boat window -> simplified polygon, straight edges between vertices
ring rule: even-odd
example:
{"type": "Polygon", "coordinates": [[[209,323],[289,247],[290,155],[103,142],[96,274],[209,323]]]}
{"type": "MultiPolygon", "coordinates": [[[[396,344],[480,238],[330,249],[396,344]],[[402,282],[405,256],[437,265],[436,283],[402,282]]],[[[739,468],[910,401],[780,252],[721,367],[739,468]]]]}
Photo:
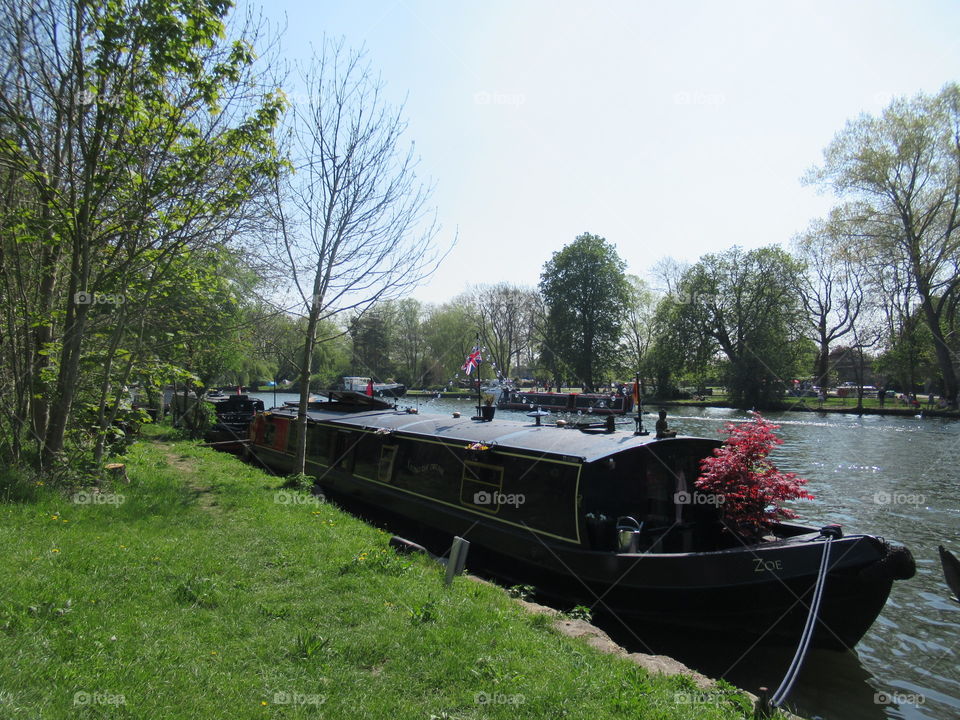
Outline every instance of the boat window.
{"type": "Polygon", "coordinates": [[[644,464],[645,476],[643,486],[644,491],[643,504],[643,513],[647,523],[657,526],[672,524],[674,520],[674,494],[676,490],[676,477],[667,457],[650,454],[644,464]]]}
{"type": "Polygon", "coordinates": [[[297,440],[299,436],[300,428],[299,422],[295,419],[288,422],[288,429],[286,447],[281,449],[289,453],[296,453],[297,447],[297,440]]]}
{"type": "Polygon", "coordinates": [[[270,418],[270,420],[266,423],[262,437],[262,444],[267,447],[272,447],[276,432],[276,418],[270,418]]]}
{"type": "Polygon", "coordinates": [[[353,432],[343,430],[336,430],[334,440],[334,450],[332,458],[332,465],[352,474],[354,469],[355,457],[355,447],[358,439],[353,432]]]}
{"type": "Polygon", "coordinates": [[[326,461],[329,447],[329,430],[324,427],[316,425],[310,425],[308,428],[308,440],[307,453],[310,459],[318,461],[326,461]]]}
{"type": "Polygon", "coordinates": [[[398,448],[398,445],[384,445],[381,449],[377,480],[386,483],[392,482],[393,474],[394,463],[398,448]]]}
{"type": "Polygon", "coordinates": [[[496,513],[499,509],[499,503],[498,498],[502,495],[503,479],[503,467],[469,461],[465,461],[463,465],[460,499],[462,503],[490,513],[496,513]]]}

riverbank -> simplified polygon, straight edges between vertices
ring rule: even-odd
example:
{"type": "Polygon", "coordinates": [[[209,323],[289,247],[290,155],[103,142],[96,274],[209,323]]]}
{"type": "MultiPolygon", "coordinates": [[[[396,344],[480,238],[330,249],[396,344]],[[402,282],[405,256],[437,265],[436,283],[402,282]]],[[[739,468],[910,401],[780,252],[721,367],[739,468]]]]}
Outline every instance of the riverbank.
{"type": "MultiPolygon", "coordinates": [[[[914,417],[918,416],[960,419],[960,411],[931,408],[926,402],[918,408],[896,405],[894,400],[890,400],[881,408],[876,398],[865,398],[861,407],[857,407],[855,399],[831,396],[821,403],[817,398],[798,398],[782,402],[764,411],[888,416],[897,417],[914,417]]],[[[644,411],[650,413],[661,407],[723,408],[732,409],[739,409],[736,405],[725,401],[724,396],[708,396],[702,400],[656,400],[645,397],[643,405],[644,411]]],[[[407,397],[414,400],[439,399],[470,400],[476,399],[476,393],[471,394],[465,391],[455,391],[433,392],[412,390],[407,393],[407,397]]],[[[564,392],[580,392],[575,389],[564,388],[564,392]]]]}
{"type": "MultiPolygon", "coordinates": [[[[934,417],[960,419],[960,411],[931,409],[924,407],[917,409],[910,407],[882,407],[866,405],[858,408],[854,405],[838,404],[836,398],[831,398],[832,402],[828,401],[821,406],[815,398],[809,401],[799,400],[789,403],[784,403],[768,408],[764,411],[859,415],[870,415],[900,417],[934,417]]],[[[644,406],[645,413],[660,407],[679,407],[740,409],[734,404],[710,399],[702,401],[684,400],[662,401],[645,401],[644,406]]]]}
{"type": "Polygon", "coordinates": [[[749,699],[727,686],[704,690],[690,676],[654,674],[623,658],[606,655],[558,632],[550,615],[530,614],[500,588],[461,577],[445,588],[442,568],[428,558],[398,556],[388,545],[389,536],[311,495],[282,486],[283,480],[195,443],[170,439],[155,427],[123,457],[129,483],[65,492],[32,482],[0,482],[0,543],[8,550],[0,558],[0,572],[7,579],[0,614],[0,716],[7,718],[178,718],[361,717],[398,719],[455,718],[659,717],[666,720],[749,717],[749,699]]]}

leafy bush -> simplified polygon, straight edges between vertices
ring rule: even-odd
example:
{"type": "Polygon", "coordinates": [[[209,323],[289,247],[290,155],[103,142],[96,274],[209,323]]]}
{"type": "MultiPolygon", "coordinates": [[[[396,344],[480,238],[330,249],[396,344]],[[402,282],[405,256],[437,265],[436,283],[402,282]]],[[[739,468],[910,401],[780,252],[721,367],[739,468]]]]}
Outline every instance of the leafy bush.
{"type": "Polygon", "coordinates": [[[723,499],[718,505],[721,517],[727,526],[745,538],[755,539],[781,519],[795,518],[797,514],[783,506],[785,502],[794,499],[812,499],[813,495],[802,489],[807,481],[793,473],[783,473],[766,458],[772,449],[783,441],[773,432],[780,427],[769,422],[758,413],[754,413],[751,422],[740,424],[729,423],[724,427],[729,436],[722,446],[713,451],[713,455],[701,461],[702,474],[695,484],[695,488],[723,499]]]}

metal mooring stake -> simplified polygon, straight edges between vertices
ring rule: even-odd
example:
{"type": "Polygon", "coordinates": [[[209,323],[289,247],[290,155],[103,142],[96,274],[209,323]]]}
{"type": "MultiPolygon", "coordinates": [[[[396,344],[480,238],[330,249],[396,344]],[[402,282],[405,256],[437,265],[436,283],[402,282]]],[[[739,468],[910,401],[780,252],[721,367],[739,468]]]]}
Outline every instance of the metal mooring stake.
{"type": "Polygon", "coordinates": [[[463,572],[464,567],[470,544],[470,542],[458,536],[455,536],[452,545],[449,558],[446,566],[445,585],[449,586],[452,582],[454,577],[463,572]]]}

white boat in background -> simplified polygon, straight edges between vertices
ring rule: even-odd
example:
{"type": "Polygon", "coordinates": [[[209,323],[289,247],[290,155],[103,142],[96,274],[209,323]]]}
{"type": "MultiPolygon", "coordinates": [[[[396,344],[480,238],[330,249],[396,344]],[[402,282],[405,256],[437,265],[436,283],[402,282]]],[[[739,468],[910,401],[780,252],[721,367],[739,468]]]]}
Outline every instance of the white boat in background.
{"type": "Polygon", "coordinates": [[[343,378],[342,389],[347,391],[351,391],[366,394],[371,394],[377,397],[401,397],[405,395],[407,389],[405,385],[398,383],[374,383],[370,377],[352,376],[343,378]]]}

